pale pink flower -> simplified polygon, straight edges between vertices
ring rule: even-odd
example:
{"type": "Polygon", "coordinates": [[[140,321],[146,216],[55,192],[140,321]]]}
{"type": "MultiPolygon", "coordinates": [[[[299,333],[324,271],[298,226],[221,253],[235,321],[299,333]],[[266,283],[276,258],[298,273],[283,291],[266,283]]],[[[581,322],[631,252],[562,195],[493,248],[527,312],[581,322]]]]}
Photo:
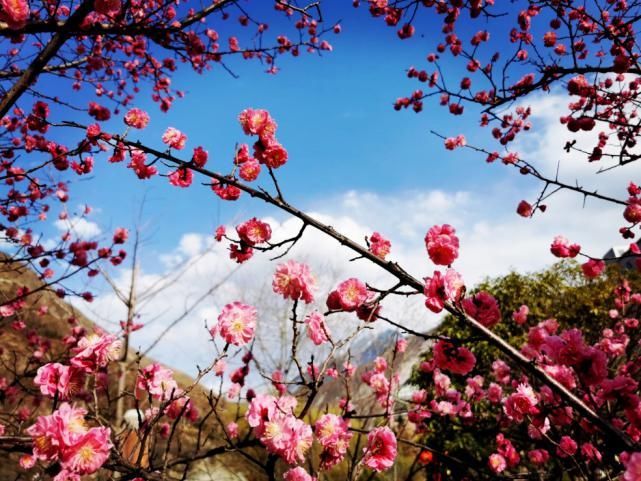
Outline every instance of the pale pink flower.
{"type": "Polygon", "coordinates": [[[298,466],[287,471],[283,473],[283,477],[284,481],[316,481],[316,478],[307,473],[304,468],[298,466]]]}
{"type": "Polygon", "coordinates": [[[121,351],[121,341],[117,339],[114,335],[103,333],[95,333],[80,339],[74,351],[74,355],[70,361],[71,365],[84,369],[87,372],[93,372],[100,368],[105,367],[111,362],[119,358],[121,351]]]}
{"type": "Polygon", "coordinates": [[[168,127],[162,137],[162,142],[170,147],[178,150],[182,150],[185,146],[186,141],[187,139],[186,135],[173,127],[168,127]]]}
{"type": "Polygon", "coordinates": [[[139,395],[146,396],[147,393],[154,398],[158,399],[167,400],[174,396],[178,395],[178,386],[173,377],[173,372],[169,369],[163,367],[157,363],[153,363],[139,371],[136,382],[136,388],[139,395]]]}
{"type": "Polygon", "coordinates": [[[272,281],[272,287],[274,292],[280,294],[286,299],[290,299],[294,300],[301,299],[306,303],[311,303],[314,299],[314,291],[316,288],[316,281],[311,272],[308,265],[291,260],[278,265],[272,281]]]}
{"type": "Polygon", "coordinates": [[[320,345],[328,341],[329,330],[325,322],[324,316],[319,311],[313,311],[305,320],[307,327],[307,335],[315,345],[320,345]]]}
{"type": "Polygon", "coordinates": [[[68,366],[57,363],[48,363],[39,368],[33,382],[39,386],[42,394],[52,397],[58,395],[61,400],[67,400],[71,397],[79,392],[83,387],[85,378],[84,371],[73,366],[68,366]]]}
{"type": "Polygon", "coordinates": [[[228,343],[237,346],[241,346],[245,345],[251,341],[254,335],[254,331],[256,326],[257,312],[256,308],[236,301],[225,306],[218,318],[218,330],[221,337],[228,343]]]}
{"type": "Polygon", "coordinates": [[[124,118],[124,122],[127,126],[139,129],[144,129],[148,125],[150,118],[148,114],[144,111],[138,108],[131,108],[127,113],[124,118]]]}
{"type": "Polygon", "coordinates": [[[81,475],[94,473],[106,462],[109,456],[112,446],[110,439],[111,432],[109,428],[103,427],[95,427],[86,432],[78,442],[62,451],[61,462],[61,466],[70,471],[81,475]]]}
{"type": "Polygon", "coordinates": [[[447,266],[452,264],[458,256],[459,240],[455,233],[455,229],[447,223],[441,226],[435,225],[428,231],[425,237],[425,242],[428,254],[434,264],[447,266]]]}
{"type": "Polygon", "coordinates": [[[394,433],[387,427],[378,427],[369,432],[368,437],[368,444],[364,449],[363,464],[377,472],[385,471],[393,466],[397,453],[397,442],[394,433]]]}
{"type": "Polygon", "coordinates": [[[238,438],[239,434],[238,425],[236,422],[229,422],[226,427],[227,431],[228,434],[231,439],[235,439],[238,438]]]}
{"type": "Polygon", "coordinates": [[[497,474],[503,472],[507,466],[505,458],[500,454],[494,453],[490,455],[488,461],[488,465],[491,470],[497,474]]]}

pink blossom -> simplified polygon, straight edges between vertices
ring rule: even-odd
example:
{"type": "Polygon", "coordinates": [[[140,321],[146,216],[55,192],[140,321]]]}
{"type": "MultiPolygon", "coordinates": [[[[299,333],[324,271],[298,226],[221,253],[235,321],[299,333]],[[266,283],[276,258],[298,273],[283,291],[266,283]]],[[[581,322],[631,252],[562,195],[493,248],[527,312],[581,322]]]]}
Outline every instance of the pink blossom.
{"type": "Polygon", "coordinates": [[[263,138],[269,138],[274,136],[276,131],[277,125],[266,110],[256,109],[251,109],[251,108],[242,111],[239,116],[239,121],[243,130],[246,135],[257,135],[263,138]]]}
{"type": "Polygon", "coordinates": [[[284,481],[316,481],[316,478],[309,475],[305,469],[299,466],[287,471],[283,473],[283,477],[284,481]]]}
{"type": "Polygon", "coordinates": [[[67,400],[79,392],[83,387],[85,378],[84,371],[74,366],[67,366],[57,363],[49,363],[39,368],[33,382],[39,386],[42,394],[52,397],[58,395],[60,399],[67,400]]]}
{"type": "Polygon", "coordinates": [[[369,239],[369,251],[376,256],[384,260],[388,254],[389,255],[391,248],[391,242],[383,237],[380,233],[374,232],[369,239]]]}
{"type": "Polygon", "coordinates": [[[319,311],[313,311],[305,320],[307,327],[307,335],[315,345],[320,345],[328,341],[329,330],[325,322],[324,316],[319,311]]]}
{"type": "Polygon", "coordinates": [[[267,165],[270,169],[275,169],[280,167],[286,163],[288,159],[288,153],[284,147],[273,137],[263,138],[254,144],[254,156],[259,163],[267,165]]]}
{"type": "Polygon", "coordinates": [[[476,359],[473,353],[467,348],[460,346],[456,346],[450,342],[442,339],[434,343],[433,351],[435,364],[441,369],[447,370],[454,374],[466,375],[473,369],[476,363],[476,359]]]}
{"type": "Polygon", "coordinates": [[[192,158],[192,162],[195,166],[199,168],[203,168],[206,164],[209,156],[208,151],[199,146],[194,148],[192,158]]]}
{"type": "Polygon", "coordinates": [[[497,474],[503,472],[507,466],[505,458],[500,454],[494,453],[490,455],[488,461],[488,465],[491,470],[497,474]]]}
{"type": "Polygon", "coordinates": [[[235,227],[241,241],[250,246],[267,242],[270,240],[272,232],[269,224],[265,222],[261,221],[256,218],[253,218],[235,227]]]}
{"type": "Polygon", "coordinates": [[[136,381],[136,388],[139,395],[146,396],[147,392],[151,397],[158,399],[166,400],[174,396],[178,395],[178,386],[173,377],[173,372],[169,369],[163,367],[157,363],[152,363],[139,371],[136,381]]]}
{"type": "Polygon", "coordinates": [[[601,260],[590,259],[585,263],[581,265],[582,270],[585,277],[590,278],[594,278],[598,277],[602,274],[605,269],[605,262],[601,260]]]}
{"type": "Polygon", "coordinates": [[[556,451],[558,456],[562,458],[573,456],[577,452],[578,446],[576,442],[572,438],[568,436],[562,436],[559,442],[559,446],[558,446],[556,451]]]}
{"type": "Polygon", "coordinates": [[[537,411],[535,407],[538,402],[536,395],[531,387],[525,384],[520,384],[517,388],[516,392],[507,397],[504,404],[504,410],[508,417],[518,422],[523,421],[524,417],[531,414],[536,414],[537,411]]]}
{"type": "Polygon", "coordinates": [[[368,443],[364,450],[364,455],[362,460],[363,464],[377,472],[385,471],[393,466],[397,453],[397,442],[394,433],[387,427],[380,427],[372,429],[368,434],[368,443]]]}
{"type": "Polygon", "coordinates": [[[0,0],[0,5],[2,9],[3,18],[11,29],[19,29],[25,26],[30,15],[29,6],[28,2],[25,0],[0,0]]]}
{"type": "Polygon", "coordinates": [[[277,266],[272,283],[273,292],[281,294],[286,299],[291,299],[293,300],[302,299],[308,304],[314,301],[314,292],[316,288],[316,281],[310,270],[308,265],[291,260],[277,266]]]}
{"type": "Polygon", "coordinates": [[[426,307],[433,312],[438,313],[442,311],[446,302],[457,302],[461,295],[464,287],[464,283],[461,276],[453,269],[447,269],[444,276],[439,271],[435,271],[433,277],[425,279],[425,283],[424,293],[427,298],[425,302],[426,307]]]}
{"type": "Polygon", "coordinates": [[[525,217],[531,217],[533,212],[533,208],[532,207],[527,201],[523,200],[518,204],[517,208],[517,212],[520,216],[525,217]]]}
{"type": "Polygon", "coordinates": [[[366,285],[358,279],[354,278],[350,278],[340,283],[334,291],[329,295],[333,302],[334,300],[336,305],[330,305],[330,300],[328,297],[328,306],[331,309],[341,309],[350,312],[354,311],[368,300],[369,294],[366,285]]]}
{"type": "Polygon", "coordinates": [[[625,464],[626,469],[622,479],[625,481],[637,481],[641,480],[641,452],[636,452],[631,454],[625,464]]]}
{"type": "Polygon", "coordinates": [[[244,181],[251,182],[257,179],[261,171],[261,167],[259,162],[253,158],[243,163],[242,163],[239,169],[239,175],[244,181]]]}
{"type": "Polygon", "coordinates": [[[465,136],[461,134],[455,137],[451,137],[446,139],[444,142],[445,147],[449,150],[453,150],[457,148],[458,147],[463,147],[466,145],[466,141],[465,136]]]}
{"type": "Polygon", "coordinates": [[[321,462],[320,463],[321,469],[327,469],[341,462],[347,452],[352,435],[349,429],[349,423],[339,416],[334,414],[324,414],[315,424],[315,433],[318,441],[321,445],[323,449],[320,455],[321,462]]]}
{"type": "Polygon", "coordinates": [[[221,337],[228,343],[237,346],[242,346],[250,342],[254,335],[254,331],[256,326],[257,312],[256,308],[237,301],[224,306],[218,318],[218,330],[221,337]]]}
{"type": "Polygon", "coordinates": [[[188,187],[192,184],[193,178],[193,174],[192,170],[184,167],[179,167],[178,169],[171,173],[168,177],[170,184],[174,186],[184,188],[188,187]]]}
{"type": "Polygon", "coordinates": [[[185,134],[176,129],[172,127],[168,127],[162,137],[162,142],[170,147],[178,150],[182,150],[185,146],[187,138],[185,134]]]}
{"type": "Polygon", "coordinates": [[[62,451],[61,462],[61,466],[64,468],[81,475],[94,473],[106,462],[109,456],[112,445],[110,439],[110,429],[105,427],[92,428],[86,433],[82,437],[77,443],[62,451]]]}
{"type": "Polygon", "coordinates": [[[70,361],[71,365],[84,369],[87,372],[92,372],[100,368],[105,367],[111,362],[119,358],[121,350],[121,341],[117,339],[114,335],[103,333],[104,334],[95,333],[89,336],[84,337],[78,342],[77,347],[73,349],[74,355],[70,361]]]}
{"type": "Polygon", "coordinates": [[[127,113],[124,118],[124,122],[127,126],[139,129],[144,129],[148,125],[150,118],[148,114],[144,111],[138,108],[131,108],[127,113]]]}
{"type": "Polygon", "coordinates": [[[462,303],[464,309],[466,313],[486,327],[490,328],[497,324],[501,319],[501,313],[499,309],[498,303],[492,295],[484,291],[481,291],[470,298],[466,298],[462,303]]]}
{"type": "Polygon", "coordinates": [[[536,449],[528,452],[528,457],[531,462],[536,465],[541,465],[546,463],[549,459],[549,454],[547,450],[543,449],[536,449]]]}
{"type": "Polygon", "coordinates": [[[521,305],[518,310],[513,312],[512,315],[512,319],[514,320],[516,324],[521,325],[526,323],[527,321],[527,317],[529,313],[529,309],[527,305],[521,305]]]}
{"type": "Polygon", "coordinates": [[[551,253],[557,257],[562,258],[573,258],[577,256],[581,250],[581,246],[577,244],[570,244],[568,240],[562,236],[556,236],[553,241],[550,247],[551,253]]]}
{"type": "Polygon", "coordinates": [[[230,438],[234,439],[238,438],[239,434],[238,425],[236,422],[229,422],[226,427],[227,432],[230,438]]]}
{"type": "Polygon", "coordinates": [[[447,223],[441,226],[435,225],[429,230],[425,237],[425,242],[428,254],[431,260],[434,264],[447,266],[452,264],[458,256],[459,240],[455,233],[455,229],[447,223]]]}

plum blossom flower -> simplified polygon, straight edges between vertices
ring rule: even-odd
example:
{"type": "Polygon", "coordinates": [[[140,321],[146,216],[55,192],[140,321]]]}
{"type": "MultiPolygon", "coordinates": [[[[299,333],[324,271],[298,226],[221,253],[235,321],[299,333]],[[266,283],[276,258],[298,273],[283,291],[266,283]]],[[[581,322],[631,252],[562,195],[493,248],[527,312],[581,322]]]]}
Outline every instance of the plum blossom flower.
{"type": "Polygon", "coordinates": [[[482,291],[469,298],[463,300],[462,305],[466,313],[486,327],[490,328],[497,324],[501,319],[501,313],[496,299],[490,294],[484,291],[482,291]]]}
{"type": "Polygon", "coordinates": [[[127,126],[139,129],[144,129],[148,125],[150,118],[148,114],[144,111],[138,108],[131,108],[127,113],[124,118],[124,122],[127,126]]]}
{"type": "Polygon", "coordinates": [[[369,239],[369,251],[376,256],[384,260],[388,254],[389,255],[391,248],[391,242],[383,237],[380,233],[374,232],[369,239]]]}
{"type": "Polygon", "coordinates": [[[590,278],[594,278],[598,277],[602,274],[605,269],[605,262],[601,260],[590,259],[585,263],[581,265],[582,270],[585,277],[590,278]]]}
{"type": "Polygon", "coordinates": [[[253,109],[249,108],[242,111],[239,116],[239,121],[243,130],[246,135],[257,135],[263,138],[269,138],[274,136],[277,128],[277,125],[270,115],[268,111],[260,109],[253,109]]]}
{"type": "Polygon", "coordinates": [[[529,309],[527,305],[521,305],[518,310],[513,312],[512,314],[512,318],[515,322],[516,324],[521,325],[527,322],[527,317],[529,313],[529,309]]]}
{"type": "Polygon", "coordinates": [[[431,260],[434,264],[448,266],[452,264],[458,256],[459,240],[455,233],[455,229],[447,223],[440,226],[436,225],[429,229],[425,237],[426,249],[431,260]]]}
{"type": "Polygon", "coordinates": [[[494,453],[490,455],[488,461],[488,465],[491,470],[497,474],[502,472],[506,469],[507,465],[505,458],[500,454],[494,453]]]}
{"type": "Polygon", "coordinates": [[[253,218],[235,227],[241,241],[250,246],[267,242],[270,240],[272,232],[269,224],[265,222],[261,221],[256,218],[253,218]]]}
{"type": "Polygon", "coordinates": [[[94,333],[94,334],[82,338],[74,350],[74,355],[70,361],[71,365],[84,369],[85,372],[93,372],[100,368],[107,366],[112,361],[118,359],[121,351],[121,341],[117,339],[115,335],[94,333]]]}
{"type": "Polygon", "coordinates": [[[170,147],[178,150],[182,150],[185,146],[185,144],[187,139],[186,135],[173,127],[168,127],[162,137],[162,142],[170,147]]]}
{"type": "Polygon", "coordinates": [[[283,473],[283,477],[284,481],[316,481],[317,477],[313,477],[303,468],[299,466],[287,471],[283,473]]]}
{"type": "Polygon", "coordinates": [[[466,375],[473,369],[476,363],[476,359],[473,353],[468,349],[464,347],[455,345],[448,341],[441,339],[435,343],[433,348],[434,360],[437,367],[448,371],[454,374],[466,375]]]}
{"type": "Polygon", "coordinates": [[[39,386],[42,394],[52,397],[58,395],[60,399],[67,400],[80,391],[84,385],[85,375],[83,370],[74,366],[68,366],[57,363],[48,363],[39,368],[33,382],[39,386]]]}
{"type": "Polygon", "coordinates": [[[0,0],[0,5],[2,8],[2,16],[3,18],[11,29],[20,29],[25,25],[30,15],[29,5],[26,0],[0,0]]]}
{"type": "Polygon", "coordinates": [[[153,363],[140,370],[136,380],[136,388],[138,392],[147,393],[154,398],[166,400],[178,394],[178,386],[173,377],[173,372],[169,369],[163,367],[157,363],[153,363]]]}
{"type": "Polygon", "coordinates": [[[294,300],[301,299],[308,304],[314,301],[314,291],[316,288],[316,281],[311,272],[308,265],[291,260],[286,262],[278,265],[272,281],[272,287],[275,293],[279,293],[286,299],[290,299],[294,300]]]}
{"type": "Polygon", "coordinates": [[[566,237],[560,236],[556,236],[553,241],[550,247],[551,253],[557,257],[562,258],[573,258],[577,256],[581,250],[581,246],[577,244],[571,244],[566,237]]]}
{"type": "Polygon", "coordinates": [[[362,460],[363,464],[377,472],[385,471],[393,466],[397,453],[397,441],[395,436],[389,427],[376,427],[368,433],[368,440],[367,445],[364,449],[364,455],[362,460]]]}
{"type": "Polygon", "coordinates": [[[626,470],[623,476],[623,481],[639,481],[641,478],[641,452],[635,452],[630,455],[625,465],[626,470]]]}
{"type": "Polygon", "coordinates": [[[444,276],[440,271],[435,271],[433,277],[425,279],[425,284],[424,293],[427,298],[425,302],[426,307],[436,314],[442,311],[446,302],[451,301],[456,302],[461,296],[464,287],[464,283],[459,273],[453,269],[447,269],[444,276]]]}
{"type": "Polygon", "coordinates": [[[320,455],[320,465],[321,469],[327,469],[341,462],[347,452],[352,435],[349,429],[349,423],[339,416],[334,414],[324,414],[315,424],[315,432],[317,440],[323,449],[320,455]]]}
{"type": "Polygon", "coordinates": [[[504,404],[504,410],[507,416],[517,422],[522,422],[526,415],[535,414],[538,412],[535,407],[539,401],[530,385],[520,384],[517,388],[516,392],[507,397],[504,404]]]}
{"type": "Polygon", "coordinates": [[[225,341],[236,346],[243,346],[250,342],[253,338],[256,325],[257,311],[255,307],[241,303],[237,301],[225,306],[218,318],[218,332],[225,341]]]}
{"type": "Polygon", "coordinates": [[[331,292],[328,301],[328,307],[335,309],[341,309],[350,312],[357,310],[358,308],[368,300],[369,294],[366,285],[358,279],[354,278],[350,278],[340,283],[335,290],[331,292]],[[330,299],[335,303],[330,306],[330,299]]]}
{"type": "Polygon", "coordinates": [[[329,331],[324,317],[319,311],[315,311],[309,314],[305,320],[307,327],[307,333],[309,337],[315,345],[320,345],[328,341],[329,337],[328,338],[329,331]]]}

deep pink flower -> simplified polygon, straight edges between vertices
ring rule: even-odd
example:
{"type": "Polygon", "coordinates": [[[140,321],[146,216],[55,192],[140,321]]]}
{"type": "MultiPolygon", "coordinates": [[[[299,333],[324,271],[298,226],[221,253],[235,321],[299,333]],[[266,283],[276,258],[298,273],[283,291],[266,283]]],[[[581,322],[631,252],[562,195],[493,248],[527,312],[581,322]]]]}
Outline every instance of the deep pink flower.
{"type": "Polygon", "coordinates": [[[557,257],[562,258],[573,258],[577,256],[581,250],[581,246],[577,244],[570,244],[568,240],[562,236],[558,236],[554,238],[550,248],[551,253],[557,257]]]}
{"type": "Polygon", "coordinates": [[[29,5],[26,0],[0,0],[0,5],[2,9],[3,18],[11,29],[21,29],[26,23],[30,16],[29,5]]]}
{"type": "Polygon", "coordinates": [[[241,241],[250,246],[267,242],[271,239],[272,232],[269,224],[265,222],[261,221],[256,218],[253,218],[235,227],[241,241]]]}
{"type": "Polygon", "coordinates": [[[527,317],[529,313],[529,309],[527,305],[521,305],[518,310],[513,312],[512,317],[516,324],[521,325],[526,323],[527,321],[527,317]]]}
{"type": "Polygon", "coordinates": [[[199,146],[194,148],[192,157],[192,161],[195,166],[199,168],[203,168],[205,166],[208,159],[208,151],[199,146]]]}
{"type": "Polygon", "coordinates": [[[188,187],[192,184],[193,178],[193,174],[192,170],[184,167],[179,167],[178,169],[171,173],[168,177],[170,184],[174,186],[184,188],[188,187]]]}
{"type": "Polygon", "coordinates": [[[288,153],[284,147],[274,138],[265,138],[267,139],[262,139],[254,144],[254,156],[259,163],[267,165],[270,168],[275,169],[285,164],[288,159],[288,153]]]}
{"type": "Polygon", "coordinates": [[[549,454],[547,450],[543,449],[536,449],[528,452],[528,457],[531,462],[536,465],[541,465],[546,463],[549,459],[549,454]]]}
{"type": "Polygon", "coordinates": [[[358,279],[354,278],[350,278],[340,283],[330,296],[334,295],[336,301],[340,309],[350,312],[354,311],[368,300],[369,294],[366,285],[358,279]]]}
{"type": "Polygon", "coordinates": [[[397,442],[394,433],[387,427],[378,427],[370,431],[368,435],[368,445],[363,449],[364,453],[362,461],[364,465],[372,469],[377,472],[385,471],[393,466],[397,453],[397,442]]]}
{"type": "Polygon", "coordinates": [[[315,424],[315,431],[316,437],[323,449],[320,455],[320,465],[321,469],[327,469],[341,462],[347,452],[352,435],[349,429],[349,423],[339,416],[334,414],[324,414],[315,424]]]}
{"type": "Polygon", "coordinates": [[[387,255],[389,255],[391,248],[391,242],[383,237],[380,233],[374,232],[369,239],[369,251],[376,256],[382,258],[380,259],[385,259],[387,255]]]}
{"type": "Polygon", "coordinates": [[[326,325],[324,316],[318,311],[313,311],[305,320],[307,327],[307,335],[315,345],[320,345],[328,341],[329,331],[327,325],[326,325]]]}
{"type": "Polygon", "coordinates": [[[581,265],[582,270],[585,277],[590,278],[595,278],[600,276],[604,271],[606,266],[604,261],[591,259],[585,263],[581,265]]]}
{"type": "Polygon", "coordinates": [[[294,300],[301,299],[308,303],[313,302],[314,296],[314,291],[316,288],[316,281],[311,272],[308,265],[291,260],[277,266],[273,279],[272,284],[273,291],[280,294],[286,299],[290,299],[294,300]]]}
{"type": "Polygon", "coordinates": [[[473,369],[476,363],[476,359],[473,353],[467,348],[460,346],[456,346],[450,342],[442,339],[434,343],[433,351],[435,365],[441,369],[447,370],[454,374],[466,375],[473,369]]]}
{"type": "Polygon", "coordinates": [[[517,212],[520,216],[525,217],[529,217],[532,215],[533,211],[532,207],[527,201],[523,200],[518,204],[517,208],[517,212]]]}
{"type": "Polygon", "coordinates": [[[625,465],[626,470],[623,476],[623,481],[637,481],[641,480],[641,452],[635,452],[630,455],[625,465]]]}
{"type": "Polygon", "coordinates": [[[124,122],[127,126],[139,129],[144,129],[148,125],[150,118],[148,114],[144,111],[138,108],[131,108],[127,113],[124,118],[124,122]]]}
{"type": "Polygon", "coordinates": [[[187,138],[185,134],[176,129],[172,127],[168,127],[162,137],[162,142],[170,147],[178,150],[182,150],[185,146],[187,138]]]}
{"type": "Polygon", "coordinates": [[[438,313],[442,311],[446,302],[451,301],[456,303],[461,296],[464,287],[464,283],[461,276],[453,269],[448,269],[443,276],[440,271],[435,271],[433,277],[425,279],[425,284],[424,293],[427,298],[425,302],[426,307],[433,312],[438,313]]]}
{"type": "Polygon", "coordinates": [[[464,299],[462,303],[464,309],[467,314],[482,324],[486,327],[490,328],[497,324],[501,319],[501,313],[496,299],[490,294],[484,291],[482,291],[472,296],[474,297],[464,299]]]}
{"type": "Polygon", "coordinates": [[[257,179],[261,171],[261,167],[259,162],[253,158],[241,164],[239,171],[239,175],[244,181],[251,182],[257,179]]]}
{"type": "Polygon", "coordinates": [[[242,111],[239,116],[239,121],[246,135],[257,135],[263,138],[269,138],[274,136],[276,131],[277,125],[266,110],[250,108],[242,111]]]}
{"type": "Polygon", "coordinates": [[[86,432],[78,442],[62,451],[61,462],[61,466],[70,471],[81,475],[94,473],[106,462],[109,456],[112,446],[110,439],[111,432],[109,428],[103,427],[95,427],[86,432]]]}
{"type": "Polygon", "coordinates": [[[578,446],[576,442],[572,438],[568,436],[562,436],[559,442],[559,446],[558,446],[556,451],[558,456],[562,458],[566,458],[567,457],[572,456],[577,452],[578,446]]]}
{"type": "Polygon", "coordinates": [[[256,308],[236,301],[225,306],[218,318],[218,330],[222,338],[228,343],[238,346],[243,346],[250,342],[253,338],[256,325],[257,313],[256,308]]]}
{"type": "Polygon", "coordinates": [[[452,264],[458,256],[459,240],[455,233],[455,229],[447,223],[441,226],[435,225],[429,230],[425,237],[425,242],[428,254],[434,264],[447,266],[452,264]]]}
{"type": "Polygon", "coordinates": [[[528,415],[537,413],[536,407],[538,400],[532,388],[528,385],[524,384],[520,384],[517,388],[516,392],[507,397],[504,403],[504,410],[508,417],[518,422],[521,422],[528,415]]]}

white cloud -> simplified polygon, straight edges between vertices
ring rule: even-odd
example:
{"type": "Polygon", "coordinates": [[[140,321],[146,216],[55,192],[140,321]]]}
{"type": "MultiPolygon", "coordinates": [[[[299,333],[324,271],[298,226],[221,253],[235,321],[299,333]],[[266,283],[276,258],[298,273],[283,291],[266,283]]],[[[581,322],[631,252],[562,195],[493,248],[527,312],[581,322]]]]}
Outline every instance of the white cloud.
{"type": "Polygon", "coordinates": [[[85,239],[96,237],[102,233],[102,231],[98,225],[94,222],[90,221],[85,218],[77,216],[74,216],[64,220],[59,219],[54,222],[55,227],[62,232],[70,231],[79,237],[85,239]]]}

